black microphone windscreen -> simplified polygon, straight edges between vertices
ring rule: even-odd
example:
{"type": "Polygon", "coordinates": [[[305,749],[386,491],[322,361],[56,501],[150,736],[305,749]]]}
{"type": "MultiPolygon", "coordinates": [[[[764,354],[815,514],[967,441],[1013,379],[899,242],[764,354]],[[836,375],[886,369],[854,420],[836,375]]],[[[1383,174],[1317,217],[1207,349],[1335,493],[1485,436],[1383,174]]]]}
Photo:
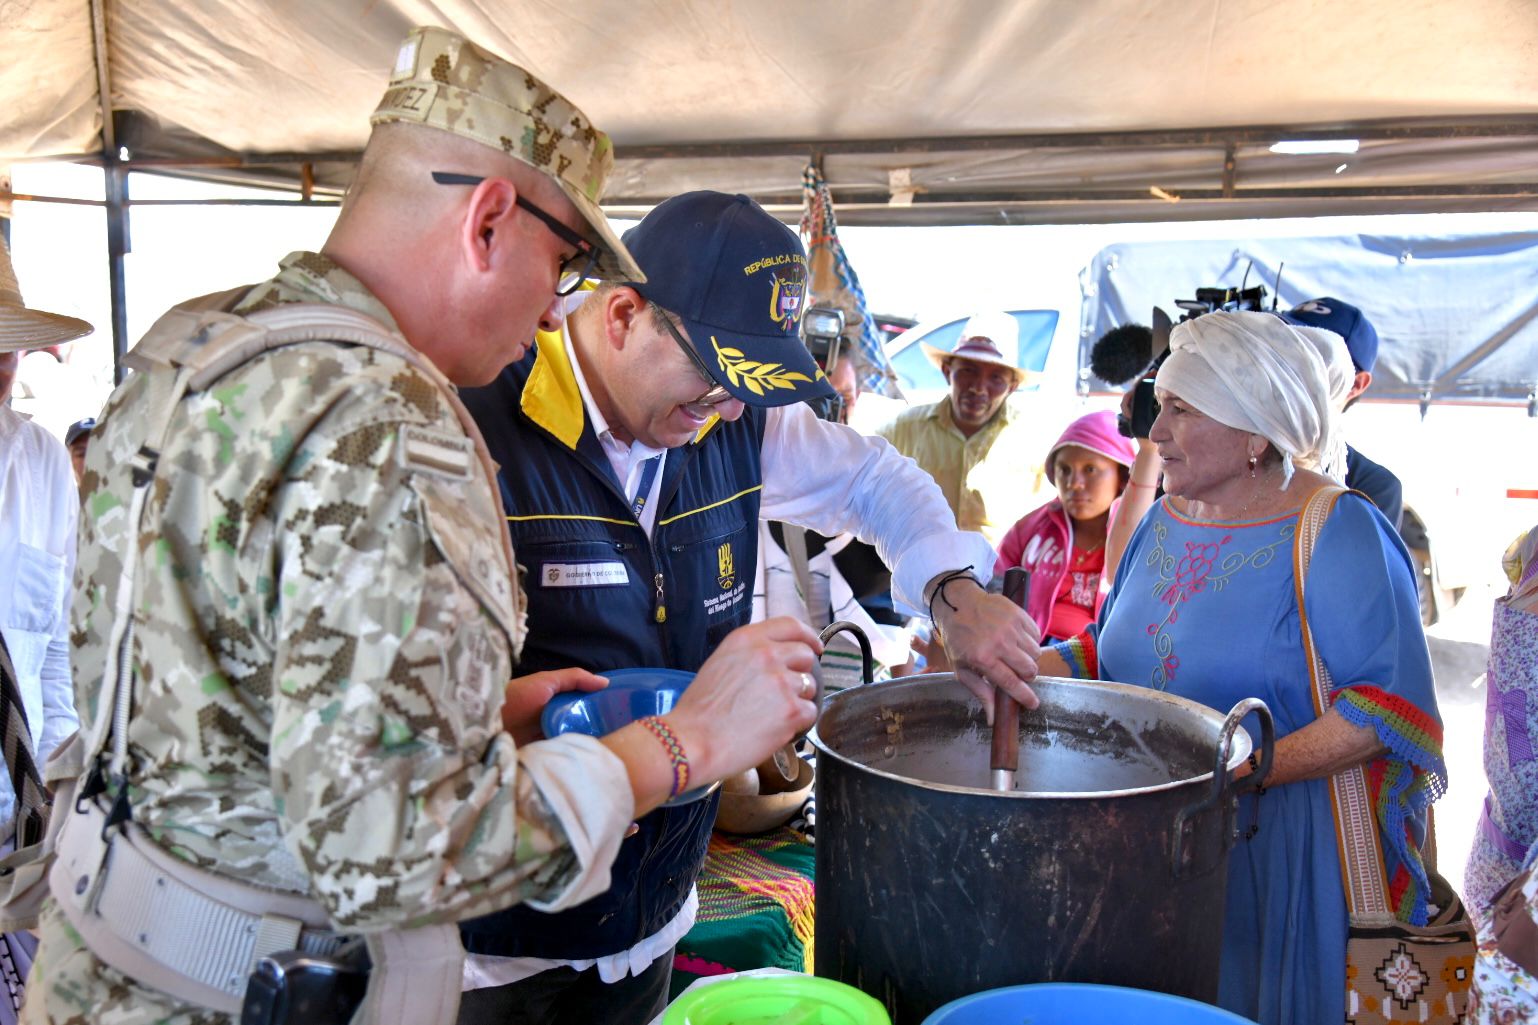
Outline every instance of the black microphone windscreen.
{"type": "Polygon", "coordinates": [[[1152,361],[1153,333],[1149,327],[1137,324],[1125,324],[1109,330],[1093,344],[1090,354],[1090,368],[1097,377],[1109,384],[1120,385],[1132,380],[1145,370],[1152,361]]]}

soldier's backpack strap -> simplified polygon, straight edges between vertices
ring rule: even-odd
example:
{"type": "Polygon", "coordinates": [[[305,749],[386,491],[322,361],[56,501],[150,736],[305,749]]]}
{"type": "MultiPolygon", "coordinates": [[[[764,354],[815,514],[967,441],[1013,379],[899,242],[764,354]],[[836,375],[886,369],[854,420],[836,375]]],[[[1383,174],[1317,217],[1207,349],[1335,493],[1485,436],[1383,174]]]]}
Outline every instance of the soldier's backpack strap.
{"type": "MultiPolygon", "coordinates": [[[[431,362],[371,317],[345,308],[321,304],[284,304],[242,317],[229,311],[248,290],[238,289],[183,304],[163,315],[124,361],[132,369],[172,375],[168,392],[151,405],[155,417],[133,462],[134,493],[129,512],[133,540],[124,554],[97,713],[87,736],[88,764],[98,764],[107,738],[113,742],[106,773],[115,792],[106,814],[93,799],[107,788],[87,786],[80,799],[88,814],[75,814],[49,881],[62,909],[99,957],[109,949],[142,981],[170,994],[230,1013],[237,1011],[245,977],[258,959],[310,935],[329,941],[293,908],[275,909],[276,895],[221,877],[207,878],[159,854],[129,819],[126,784],[128,719],[132,704],[132,597],[144,506],[175,411],[186,394],[204,391],[236,368],[275,348],[314,341],[362,345],[400,357],[434,383],[472,442],[485,485],[496,495],[496,469],[479,431],[451,385],[431,362]],[[177,894],[181,939],[154,945],[140,932],[120,929],[122,915],[101,915],[128,879],[108,880],[114,833],[120,841],[119,862],[141,866],[177,894]]],[[[457,1014],[463,954],[456,925],[441,924],[366,936],[373,966],[364,1003],[354,1025],[450,1024],[457,1014]]],[[[516,650],[522,636],[522,613],[509,534],[500,529],[506,572],[492,577],[501,582],[497,612],[516,650]]],[[[158,889],[135,884],[129,887],[141,895],[158,889]]]]}
{"type": "MultiPolygon", "coordinates": [[[[410,365],[435,385],[440,397],[452,411],[473,448],[473,466],[461,467],[467,471],[477,468],[491,494],[498,495],[497,469],[480,431],[449,379],[427,358],[371,316],[345,307],[315,303],[283,303],[243,316],[228,311],[248,290],[238,289],[185,303],[163,315],[124,361],[134,369],[171,368],[188,371],[187,392],[204,392],[222,377],[265,352],[289,345],[320,341],[359,345],[391,354],[410,365]]],[[[517,569],[506,522],[497,525],[505,573],[477,576],[477,591],[510,638],[515,661],[521,649],[526,613],[516,585],[517,569]]]]}

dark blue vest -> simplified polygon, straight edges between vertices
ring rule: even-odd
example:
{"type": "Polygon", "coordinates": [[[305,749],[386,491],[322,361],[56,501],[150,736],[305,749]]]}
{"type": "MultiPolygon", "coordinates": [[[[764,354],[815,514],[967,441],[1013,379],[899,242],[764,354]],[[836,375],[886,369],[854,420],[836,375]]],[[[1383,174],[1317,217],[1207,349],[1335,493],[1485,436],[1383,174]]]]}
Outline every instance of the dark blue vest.
{"type": "MultiPolygon", "coordinates": [[[[517,673],[576,666],[599,672],[628,666],[696,670],[730,631],[750,621],[756,553],[765,411],[749,408],[737,422],[719,422],[701,438],[666,454],[653,537],[647,540],[584,415],[574,383],[557,349],[557,357],[536,372],[534,353],[505,370],[494,384],[461,393],[501,468],[499,479],[529,605],[528,632],[517,673]],[[623,564],[626,582],[597,586],[564,587],[572,563],[606,563],[605,578],[615,577],[614,563],[623,564]]],[[[651,812],[619,849],[609,891],[567,911],[546,915],[521,906],[461,924],[467,952],[558,959],[594,958],[624,950],[663,927],[683,905],[703,862],[718,800],[714,797],[690,805],[651,812]]]]}

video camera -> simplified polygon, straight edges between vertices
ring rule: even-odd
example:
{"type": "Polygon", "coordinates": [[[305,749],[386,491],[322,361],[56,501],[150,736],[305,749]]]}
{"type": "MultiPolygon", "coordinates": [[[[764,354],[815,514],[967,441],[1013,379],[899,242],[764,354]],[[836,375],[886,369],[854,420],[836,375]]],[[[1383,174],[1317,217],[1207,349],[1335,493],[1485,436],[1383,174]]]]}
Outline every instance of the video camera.
{"type": "MultiPolygon", "coordinates": [[[[832,307],[813,306],[805,312],[801,327],[803,343],[826,373],[830,374],[838,360],[843,358],[842,343],[846,317],[842,310],[832,307]]],[[[847,413],[842,395],[835,394],[808,401],[819,418],[842,423],[847,413]]]]}
{"type": "Polygon", "coordinates": [[[1136,379],[1131,405],[1131,415],[1118,414],[1118,429],[1126,437],[1146,438],[1159,412],[1159,405],[1154,394],[1154,381],[1158,370],[1169,354],[1169,336],[1173,325],[1216,311],[1264,312],[1265,285],[1246,288],[1241,285],[1239,289],[1214,287],[1198,288],[1194,299],[1176,300],[1176,305],[1185,312],[1175,322],[1160,308],[1154,307],[1151,328],[1134,324],[1124,325],[1110,330],[1097,341],[1091,350],[1090,365],[1096,376],[1112,385],[1122,385],[1136,379]]]}

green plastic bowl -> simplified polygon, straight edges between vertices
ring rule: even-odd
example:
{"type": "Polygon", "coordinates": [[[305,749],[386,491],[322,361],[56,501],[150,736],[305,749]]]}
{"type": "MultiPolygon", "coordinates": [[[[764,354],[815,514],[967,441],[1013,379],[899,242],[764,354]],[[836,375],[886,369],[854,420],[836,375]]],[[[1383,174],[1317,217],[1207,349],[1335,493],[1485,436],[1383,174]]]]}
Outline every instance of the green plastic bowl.
{"type": "Polygon", "coordinates": [[[857,989],[837,981],[801,975],[785,975],[738,978],[702,986],[679,997],[663,1016],[662,1025],[891,1025],[889,1017],[880,1003],[857,989]]]}

